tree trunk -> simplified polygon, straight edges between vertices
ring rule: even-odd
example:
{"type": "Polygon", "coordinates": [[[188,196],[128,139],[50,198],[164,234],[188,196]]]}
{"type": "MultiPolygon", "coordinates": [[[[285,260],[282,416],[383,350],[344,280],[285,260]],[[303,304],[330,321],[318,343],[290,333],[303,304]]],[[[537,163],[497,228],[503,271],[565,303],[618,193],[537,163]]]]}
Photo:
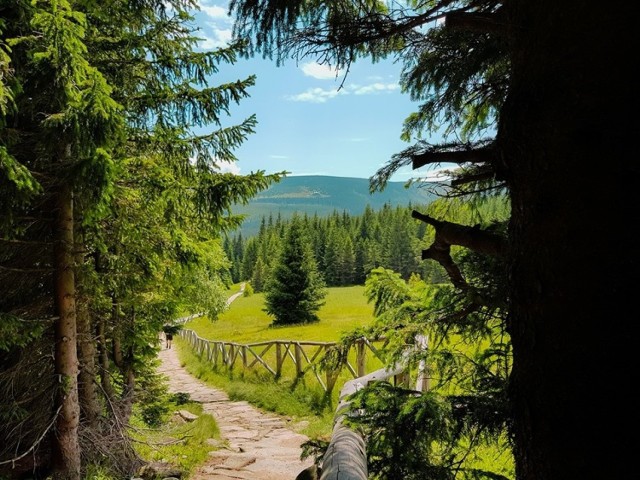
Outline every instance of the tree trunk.
{"type": "Polygon", "coordinates": [[[85,301],[77,302],[78,340],[78,351],[80,367],[78,384],[79,390],[79,401],[83,418],[89,428],[95,428],[100,414],[100,407],[96,387],[96,365],[95,361],[96,355],[96,349],[93,337],[93,332],[90,315],[85,301]]]}
{"type": "Polygon", "coordinates": [[[57,199],[56,220],[55,226],[56,234],[55,259],[55,296],[58,318],[55,327],[55,373],[59,382],[55,408],[60,410],[55,425],[55,433],[53,441],[53,469],[55,478],[73,480],[80,479],[81,458],[78,437],[79,412],[78,393],[78,366],[76,328],[75,287],[73,256],[74,241],[73,218],[73,200],[71,188],[65,185],[60,188],[57,199]]]}
{"type": "MultiPolygon", "coordinates": [[[[100,411],[100,405],[98,399],[96,381],[96,348],[93,329],[86,294],[81,294],[82,280],[82,266],[84,262],[84,254],[80,250],[81,245],[76,245],[76,283],[80,287],[77,291],[76,301],[78,340],[78,353],[80,369],[78,378],[79,400],[82,421],[91,429],[96,429],[100,411]]],[[[78,243],[80,243],[81,235],[77,234],[78,243]]]]}
{"type": "Polygon", "coordinates": [[[510,393],[514,411],[514,434],[517,476],[520,480],[599,478],[630,478],[634,471],[632,445],[620,432],[628,425],[635,405],[626,388],[632,380],[626,356],[634,350],[631,318],[636,318],[634,287],[625,271],[637,275],[640,244],[627,223],[637,217],[637,157],[630,154],[629,143],[637,137],[632,104],[635,77],[627,72],[630,58],[618,61],[632,44],[632,2],[617,2],[613,5],[591,2],[544,0],[516,0],[509,2],[512,30],[512,88],[501,117],[498,138],[512,196],[513,213],[510,225],[510,329],[515,353],[510,393]]]}
{"type": "MultiPolygon", "coordinates": [[[[110,377],[110,364],[108,352],[108,348],[106,334],[106,322],[104,318],[99,320],[98,329],[98,353],[100,369],[101,388],[108,404],[112,407],[115,394],[113,386],[110,377]]],[[[114,412],[110,410],[112,415],[114,412]]]]}

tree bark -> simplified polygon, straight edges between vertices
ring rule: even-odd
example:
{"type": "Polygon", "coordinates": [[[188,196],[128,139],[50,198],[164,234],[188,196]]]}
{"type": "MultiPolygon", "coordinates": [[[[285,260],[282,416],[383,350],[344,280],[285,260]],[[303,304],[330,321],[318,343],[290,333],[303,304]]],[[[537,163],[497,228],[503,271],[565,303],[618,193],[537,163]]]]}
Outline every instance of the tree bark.
{"type": "MultiPolygon", "coordinates": [[[[99,320],[97,336],[98,336],[98,354],[100,369],[100,373],[101,387],[107,403],[112,407],[115,395],[113,386],[110,377],[110,364],[107,341],[106,328],[106,320],[103,318],[99,320]]],[[[111,414],[115,413],[110,410],[111,414]]]]}
{"type": "Polygon", "coordinates": [[[78,370],[74,266],[73,257],[74,238],[73,219],[73,199],[71,187],[63,184],[58,193],[55,226],[56,233],[55,256],[55,297],[58,316],[55,326],[55,371],[58,381],[58,387],[56,401],[56,409],[60,409],[55,425],[55,434],[53,438],[53,465],[54,479],[79,480],[81,465],[80,449],[78,439],[79,411],[78,390],[78,370]]]}
{"type": "Polygon", "coordinates": [[[93,336],[93,332],[90,315],[86,303],[83,301],[77,303],[78,341],[78,351],[80,367],[78,384],[79,390],[79,399],[82,415],[88,427],[93,428],[97,427],[97,421],[101,410],[96,388],[96,349],[93,336]]]}
{"type": "Polygon", "coordinates": [[[631,478],[635,473],[633,445],[622,433],[636,415],[626,387],[631,382],[629,352],[636,351],[631,318],[637,318],[635,287],[625,272],[639,272],[639,239],[621,222],[637,218],[637,157],[630,154],[631,144],[637,137],[634,76],[629,73],[630,58],[621,58],[634,42],[632,2],[603,3],[548,0],[512,0],[509,4],[512,28],[512,86],[500,120],[498,139],[507,171],[513,212],[510,224],[510,303],[509,328],[512,338],[514,359],[510,390],[513,407],[516,473],[519,480],[598,478],[631,478]]]}
{"type": "MultiPolygon", "coordinates": [[[[91,429],[96,429],[101,409],[97,394],[96,375],[96,347],[93,328],[90,315],[87,295],[82,293],[82,268],[84,261],[84,253],[79,250],[82,245],[76,245],[75,252],[76,265],[75,276],[76,284],[80,287],[76,292],[76,301],[78,341],[78,356],[80,369],[78,378],[79,400],[81,415],[81,422],[91,429]]],[[[84,243],[81,233],[76,232],[77,244],[84,243]]]]}

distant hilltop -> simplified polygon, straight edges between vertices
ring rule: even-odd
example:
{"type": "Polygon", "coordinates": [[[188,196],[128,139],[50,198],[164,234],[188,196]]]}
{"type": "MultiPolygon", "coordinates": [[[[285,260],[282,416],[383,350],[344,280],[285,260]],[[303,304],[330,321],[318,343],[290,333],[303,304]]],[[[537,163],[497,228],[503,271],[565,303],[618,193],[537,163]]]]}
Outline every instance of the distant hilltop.
{"type": "Polygon", "coordinates": [[[407,205],[411,204],[415,206],[425,205],[434,200],[435,196],[423,188],[413,185],[407,188],[404,182],[389,182],[383,192],[369,193],[369,179],[313,175],[315,176],[289,176],[261,192],[246,205],[236,205],[233,209],[234,213],[247,215],[242,225],[235,233],[241,233],[245,238],[257,234],[262,217],[271,215],[275,218],[279,213],[282,218],[289,218],[296,212],[311,216],[315,214],[322,217],[330,215],[335,210],[341,213],[345,211],[350,214],[356,216],[363,213],[368,204],[376,211],[386,204],[393,206],[407,205]]]}

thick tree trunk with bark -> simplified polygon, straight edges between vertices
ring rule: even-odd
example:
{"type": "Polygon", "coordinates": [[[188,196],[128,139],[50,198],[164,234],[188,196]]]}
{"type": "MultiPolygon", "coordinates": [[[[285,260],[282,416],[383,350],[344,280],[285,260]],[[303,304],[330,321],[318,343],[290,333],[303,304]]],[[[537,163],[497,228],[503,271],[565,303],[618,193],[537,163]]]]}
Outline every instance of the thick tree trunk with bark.
{"type": "Polygon", "coordinates": [[[629,440],[621,433],[635,416],[635,398],[629,396],[627,387],[633,382],[627,356],[634,349],[631,327],[636,317],[634,283],[628,280],[628,273],[638,274],[639,242],[626,222],[637,219],[637,155],[631,155],[629,145],[638,137],[632,104],[637,83],[629,72],[631,58],[623,58],[632,46],[632,2],[605,3],[547,0],[515,0],[508,3],[513,29],[513,85],[501,118],[498,137],[512,195],[513,214],[510,226],[510,326],[514,355],[511,395],[513,401],[517,475],[520,480],[608,478],[630,478],[635,469],[629,440]]]}
{"type": "Polygon", "coordinates": [[[74,241],[73,216],[73,200],[71,188],[65,185],[61,187],[57,197],[56,209],[55,284],[55,296],[58,319],[55,326],[55,372],[58,382],[58,389],[56,401],[56,411],[59,411],[55,426],[53,445],[53,469],[55,479],[80,480],[81,459],[78,438],[79,412],[78,391],[78,370],[74,265],[73,258],[74,241]]]}

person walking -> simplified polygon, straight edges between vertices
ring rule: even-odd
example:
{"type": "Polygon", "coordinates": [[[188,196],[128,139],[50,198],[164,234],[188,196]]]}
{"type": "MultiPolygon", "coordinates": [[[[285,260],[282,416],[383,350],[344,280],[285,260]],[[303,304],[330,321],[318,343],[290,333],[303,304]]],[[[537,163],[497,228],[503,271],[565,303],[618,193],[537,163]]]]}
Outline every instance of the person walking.
{"type": "Polygon", "coordinates": [[[170,349],[172,345],[173,335],[176,327],[170,325],[166,325],[163,327],[163,331],[165,336],[165,345],[166,349],[170,349]]]}

